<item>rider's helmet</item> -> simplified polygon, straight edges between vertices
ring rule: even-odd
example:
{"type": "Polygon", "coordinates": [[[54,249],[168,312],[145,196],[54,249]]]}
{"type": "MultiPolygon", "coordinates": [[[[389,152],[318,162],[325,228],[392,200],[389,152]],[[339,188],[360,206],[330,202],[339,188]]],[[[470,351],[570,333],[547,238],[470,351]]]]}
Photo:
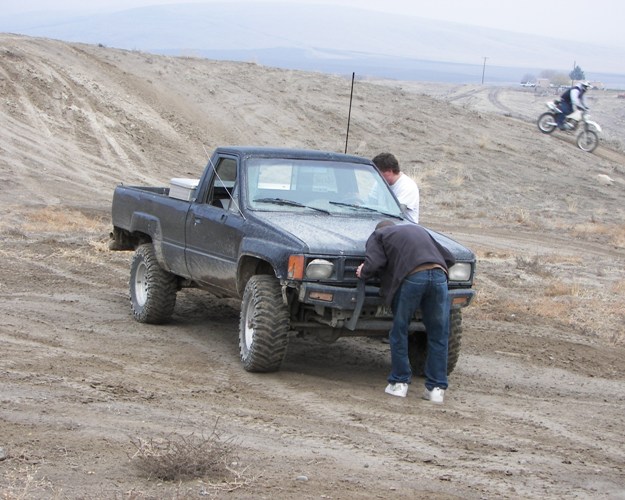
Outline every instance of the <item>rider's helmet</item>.
{"type": "Polygon", "coordinates": [[[587,81],[583,81],[578,84],[580,88],[586,91],[592,88],[592,85],[587,81]]]}

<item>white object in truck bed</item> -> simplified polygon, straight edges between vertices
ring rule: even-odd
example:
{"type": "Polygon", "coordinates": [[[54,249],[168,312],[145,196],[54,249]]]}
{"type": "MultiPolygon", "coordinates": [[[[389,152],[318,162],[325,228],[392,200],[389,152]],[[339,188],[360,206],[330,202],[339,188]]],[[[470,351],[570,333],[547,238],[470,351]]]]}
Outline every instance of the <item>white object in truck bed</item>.
{"type": "Polygon", "coordinates": [[[186,201],[190,201],[194,199],[196,189],[199,183],[199,179],[183,178],[173,178],[170,180],[170,184],[169,197],[170,197],[186,201]]]}

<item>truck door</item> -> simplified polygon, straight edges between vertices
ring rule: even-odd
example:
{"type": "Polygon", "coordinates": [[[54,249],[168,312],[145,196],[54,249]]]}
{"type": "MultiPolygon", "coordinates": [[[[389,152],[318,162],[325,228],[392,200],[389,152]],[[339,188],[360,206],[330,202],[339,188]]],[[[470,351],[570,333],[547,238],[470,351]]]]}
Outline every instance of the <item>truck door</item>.
{"type": "Polygon", "coordinates": [[[209,186],[201,193],[199,198],[190,207],[185,224],[186,242],[185,252],[187,267],[192,278],[200,284],[218,294],[222,291],[229,294],[236,293],[236,275],[238,251],[242,237],[242,227],[244,220],[239,210],[239,192],[237,180],[237,158],[224,156],[211,163],[207,168],[215,167],[212,177],[208,176],[209,186]]]}

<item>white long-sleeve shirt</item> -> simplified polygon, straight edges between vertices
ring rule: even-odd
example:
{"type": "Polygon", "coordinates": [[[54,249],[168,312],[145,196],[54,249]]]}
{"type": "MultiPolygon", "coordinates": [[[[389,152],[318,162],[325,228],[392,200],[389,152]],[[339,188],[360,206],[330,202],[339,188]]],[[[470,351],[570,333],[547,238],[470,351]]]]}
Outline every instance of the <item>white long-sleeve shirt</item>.
{"type": "Polygon", "coordinates": [[[580,89],[577,87],[572,87],[570,94],[571,103],[573,110],[579,108],[586,109],[587,107],[585,103],[583,94],[580,97],[580,89]]]}
{"type": "Polygon", "coordinates": [[[405,217],[416,224],[419,220],[419,204],[420,202],[419,189],[416,183],[413,179],[401,172],[399,178],[390,187],[400,203],[406,206],[405,217]]]}

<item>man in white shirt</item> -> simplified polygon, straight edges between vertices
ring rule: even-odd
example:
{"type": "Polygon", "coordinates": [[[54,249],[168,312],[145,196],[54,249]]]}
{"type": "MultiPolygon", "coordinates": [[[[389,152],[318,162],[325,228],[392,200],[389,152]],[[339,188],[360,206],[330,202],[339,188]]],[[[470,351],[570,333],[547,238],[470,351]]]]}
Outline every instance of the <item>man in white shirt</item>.
{"type": "Polygon", "coordinates": [[[400,203],[405,206],[404,214],[407,219],[414,223],[418,223],[419,217],[419,190],[417,185],[413,179],[401,172],[398,161],[394,155],[390,153],[380,153],[372,160],[391,188],[400,203]]]}

